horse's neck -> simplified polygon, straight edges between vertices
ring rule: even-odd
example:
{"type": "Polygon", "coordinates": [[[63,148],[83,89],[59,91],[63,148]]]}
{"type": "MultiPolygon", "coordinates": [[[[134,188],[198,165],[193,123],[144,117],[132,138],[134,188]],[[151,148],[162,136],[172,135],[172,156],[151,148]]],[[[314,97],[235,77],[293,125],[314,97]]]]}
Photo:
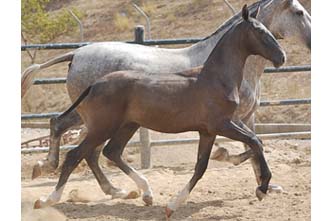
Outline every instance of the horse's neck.
{"type": "MultiPolygon", "coordinates": [[[[269,0],[262,6],[261,5],[261,9],[257,19],[265,26],[266,26],[269,30],[274,19],[276,19],[278,14],[281,13],[282,7],[284,3],[287,0],[273,0],[269,1],[269,0]]],[[[272,29],[271,32],[273,32],[272,29]]]]}
{"type": "Polygon", "coordinates": [[[225,86],[228,84],[228,87],[240,87],[241,82],[243,78],[243,70],[245,65],[246,59],[249,55],[249,53],[246,49],[245,42],[242,36],[244,36],[241,31],[239,27],[236,28],[226,35],[223,38],[218,44],[206,61],[199,77],[200,78],[208,80],[212,82],[216,82],[225,86]]]}
{"type": "Polygon", "coordinates": [[[232,17],[225,22],[213,33],[210,36],[203,40],[187,48],[186,49],[187,55],[190,59],[192,68],[193,67],[203,65],[211,53],[212,51],[216,46],[216,45],[222,37],[234,24],[238,23],[241,18],[240,14],[237,14],[232,17]]]}
{"type": "MultiPolygon", "coordinates": [[[[253,90],[256,88],[264,70],[264,68],[269,62],[264,58],[260,56],[254,56],[254,55],[249,57],[246,61],[244,72],[244,80],[247,81],[253,90]]],[[[257,19],[270,30],[272,32],[276,31],[271,29],[271,25],[274,19],[278,18],[278,13],[280,13],[285,0],[267,0],[266,2],[261,4],[261,9],[257,19]]]]}
{"type": "Polygon", "coordinates": [[[204,40],[197,43],[187,49],[187,54],[189,57],[191,62],[191,66],[194,67],[202,65],[207,59],[219,40],[225,33],[227,29],[222,29],[224,30],[221,30],[217,33],[204,40]]]}
{"type": "MultiPolygon", "coordinates": [[[[220,27],[216,32],[206,39],[195,44],[190,47],[184,49],[183,53],[186,53],[190,60],[191,66],[192,67],[200,66],[205,62],[216,45],[221,38],[231,26],[238,22],[241,18],[240,12],[239,14],[235,15],[223,24],[220,27]]],[[[261,12],[259,13],[258,20],[263,23],[268,29],[276,12],[280,5],[282,0],[268,0],[260,4],[262,8],[261,12]]],[[[253,7],[252,12],[257,8],[253,7]]]]}

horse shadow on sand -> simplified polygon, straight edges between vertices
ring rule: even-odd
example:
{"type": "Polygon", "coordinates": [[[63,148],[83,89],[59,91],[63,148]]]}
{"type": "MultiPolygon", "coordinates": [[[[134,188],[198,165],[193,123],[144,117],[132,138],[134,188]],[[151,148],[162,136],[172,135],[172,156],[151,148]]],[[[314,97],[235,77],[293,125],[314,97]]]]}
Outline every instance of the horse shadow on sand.
{"type": "MultiPolygon", "coordinates": [[[[67,218],[83,219],[95,217],[113,217],[130,221],[141,220],[165,220],[165,205],[142,206],[133,204],[120,202],[113,205],[102,203],[92,205],[79,203],[71,203],[66,202],[55,205],[54,207],[61,212],[65,214],[67,218]]],[[[204,208],[209,207],[216,207],[217,210],[223,206],[223,200],[213,200],[209,201],[201,202],[197,203],[189,201],[184,205],[179,208],[172,216],[172,220],[222,220],[231,218],[227,217],[214,215],[207,217],[197,219],[193,219],[192,215],[204,208]]]]}

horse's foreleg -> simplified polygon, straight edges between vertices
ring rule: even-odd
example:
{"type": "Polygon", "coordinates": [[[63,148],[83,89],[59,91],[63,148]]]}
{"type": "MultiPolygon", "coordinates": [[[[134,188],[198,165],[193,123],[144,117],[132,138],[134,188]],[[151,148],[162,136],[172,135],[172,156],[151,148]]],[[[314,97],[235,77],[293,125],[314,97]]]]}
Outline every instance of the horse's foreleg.
{"type": "MultiPolygon", "coordinates": [[[[236,166],[242,163],[251,158],[251,160],[254,156],[254,152],[244,144],[245,148],[246,151],[240,154],[232,155],[229,154],[228,150],[224,148],[217,145],[217,150],[212,154],[211,159],[218,161],[230,162],[236,166]]],[[[248,127],[242,122],[238,120],[236,121],[234,121],[238,126],[246,131],[253,131],[253,129],[248,127]]]]}
{"type": "MultiPolygon", "coordinates": [[[[260,164],[259,159],[256,157],[252,157],[251,160],[252,167],[254,171],[256,179],[258,185],[260,185],[261,182],[260,177],[261,177],[260,164]]],[[[253,131],[255,131],[255,116],[253,113],[244,123],[253,131]]],[[[268,190],[271,192],[281,193],[283,190],[284,189],[280,186],[275,184],[269,184],[268,190]]],[[[248,145],[244,144],[244,147],[247,152],[250,148],[248,145]]]]}
{"type": "Polygon", "coordinates": [[[81,125],[82,123],[81,119],[79,115],[75,110],[67,115],[55,117],[51,118],[50,123],[50,145],[48,154],[46,159],[40,160],[34,165],[32,175],[32,179],[35,179],[43,173],[47,173],[54,172],[58,166],[59,162],[59,158],[60,142],[62,134],[71,127],[81,125]]]}
{"type": "Polygon", "coordinates": [[[234,140],[240,141],[249,146],[254,153],[256,158],[258,161],[261,174],[260,178],[260,182],[256,192],[258,199],[261,200],[265,195],[268,189],[270,178],[271,180],[271,173],[268,166],[263,153],[262,143],[253,132],[243,125],[242,121],[237,122],[237,124],[232,121],[225,121],[223,125],[218,133],[219,135],[227,137],[234,140]]]}
{"type": "Polygon", "coordinates": [[[194,174],[189,182],[184,188],[182,191],[177,194],[177,196],[172,199],[168,204],[166,208],[166,215],[168,219],[172,214],[188,197],[190,193],[195,186],[197,182],[201,179],[206,170],[208,163],[211,150],[215,140],[215,136],[208,135],[202,134],[200,132],[199,150],[198,148],[197,162],[195,168],[194,174]]]}
{"type": "MultiPolygon", "coordinates": [[[[147,179],[141,174],[127,164],[121,157],[123,151],[126,145],[130,139],[132,137],[139,127],[137,124],[128,124],[118,129],[115,135],[103,149],[103,153],[108,159],[112,161],[126,174],[136,183],[139,189],[143,190],[143,200],[146,205],[152,205],[153,198],[152,191],[150,187],[147,179]]],[[[136,198],[141,194],[133,191],[126,195],[128,196],[121,198],[136,198]]]]}

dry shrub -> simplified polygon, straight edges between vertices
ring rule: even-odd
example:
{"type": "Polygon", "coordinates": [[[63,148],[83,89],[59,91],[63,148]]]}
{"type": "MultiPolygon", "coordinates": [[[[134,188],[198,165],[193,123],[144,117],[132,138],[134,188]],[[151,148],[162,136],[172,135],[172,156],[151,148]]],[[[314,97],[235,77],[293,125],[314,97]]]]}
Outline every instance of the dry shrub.
{"type": "Polygon", "coordinates": [[[201,0],[193,0],[188,3],[183,4],[178,6],[175,10],[175,15],[179,17],[181,17],[196,13],[196,12],[201,11],[205,8],[209,6],[214,1],[210,0],[203,1],[201,0]]]}
{"type": "Polygon", "coordinates": [[[150,15],[154,14],[155,10],[155,5],[151,2],[146,2],[141,5],[143,6],[140,6],[143,11],[149,16],[152,16],[150,15]]]}
{"type": "Polygon", "coordinates": [[[124,31],[129,29],[133,27],[134,26],[133,21],[130,20],[126,15],[127,14],[121,13],[117,13],[114,18],[114,26],[117,31],[124,31]]]}

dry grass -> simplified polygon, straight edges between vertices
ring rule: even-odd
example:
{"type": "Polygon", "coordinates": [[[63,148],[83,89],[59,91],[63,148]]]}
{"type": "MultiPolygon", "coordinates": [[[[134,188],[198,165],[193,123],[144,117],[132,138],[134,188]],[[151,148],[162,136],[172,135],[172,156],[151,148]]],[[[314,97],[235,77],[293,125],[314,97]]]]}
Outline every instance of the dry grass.
{"type": "Polygon", "coordinates": [[[124,31],[128,30],[133,27],[133,21],[132,21],[128,18],[126,14],[121,13],[117,13],[114,18],[113,25],[114,23],[115,30],[120,31],[124,31]]]}
{"type": "Polygon", "coordinates": [[[139,7],[149,16],[153,15],[156,11],[155,4],[150,1],[149,2],[145,2],[139,7]]]}

